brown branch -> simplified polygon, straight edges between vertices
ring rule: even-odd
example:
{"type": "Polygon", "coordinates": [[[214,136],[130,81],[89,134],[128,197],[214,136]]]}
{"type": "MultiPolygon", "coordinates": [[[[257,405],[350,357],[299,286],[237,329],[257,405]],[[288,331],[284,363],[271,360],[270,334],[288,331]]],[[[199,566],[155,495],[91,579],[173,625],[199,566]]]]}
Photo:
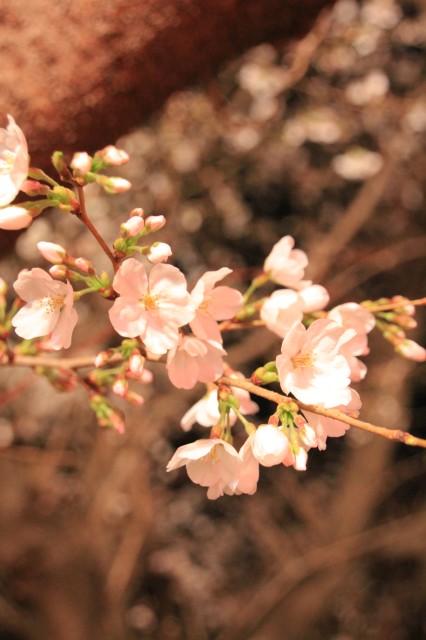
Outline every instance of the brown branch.
{"type": "Polygon", "coordinates": [[[394,441],[398,441],[411,446],[418,446],[426,449],[426,440],[414,436],[401,430],[390,429],[359,420],[346,414],[342,411],[335,409],[328,409],[315,405],[308,405],[296,399],[291,398],[270,390],[258,386],[246,380],[223,376],[216,381],[219,384],[240,388],[278,404],[292,401],[301,409],[343,422],[350,425],[386,438],[394,441]]]}

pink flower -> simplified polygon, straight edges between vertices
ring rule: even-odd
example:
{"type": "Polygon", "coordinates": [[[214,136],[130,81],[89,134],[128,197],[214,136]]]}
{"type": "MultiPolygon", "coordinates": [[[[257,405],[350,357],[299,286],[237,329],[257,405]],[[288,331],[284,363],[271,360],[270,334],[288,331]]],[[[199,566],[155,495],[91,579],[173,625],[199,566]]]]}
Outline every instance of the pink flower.
{"type": "Polygon", "coordinates": [[[111,322],[115,330],[124,337],[133,337],[140,336],[149,351],[157,355],[161,355],[177,345],[179,338],[178,328],[190,322],[195,314],[190,296],[186,287],[186,280],[182,272],[174,266],[161,264],[154,266],[148,276],[143,265],[134,258],[130,258],[123,263],[116,274],[113,283],[114,290],[121,295],[115,301],[109,312],[111,322]]]}
{"type": "Polygon", "coordinates": [[[288,451],[288,440],[282,431],[278,428],[269,424],[262,424],[257,428],[252,441],[253,454],[260,464],[264,466],[271,466],[282,463],[288,451]]]}
{"type": "Polygon", "coordinates": [[[213,500],[223,495],[226,489],[226,493],[233,493],[238,483],[241,465],[241,459],[233,446],[220,439],[215,438],[206,440],[198,440],[192,443],[179,447],[167,465],[168,472],[186,465],[188,476],[195,483],[208,488],[207,497],[213,500]]]}
{"type": "Polygon", "coordinates": [[[179,343],[167,353],[167,371],[172,384],[178,388],[188,389],[193,388],[198,381],[206,383],[212,382],[222,374],[224,365],[222,356],[226,355],[226,351],[222,348],[221,344],[210,340],[202,340],[194,336],[180,336],[179,343]]]}
{"type": "MultiPolygon", "coordinates": [[[[196,422],[205,427],[211,427],[217,424],[220,419],[220,414],[218,405],[217,390],[213,389],[206,394],[186,412],[181,421],[181,426],[184,431],[189,431],[196,422]]],[[[256,413],[259,409],[258,405],[251,400],[249,393],[245,390],[234,387],[231,387],[231,392],[239,401],[240,405],[239,410],[244,415],[248,415],[256,413]]],[[[237,417],[232,408],[229,415],[231,427],[237,421],[237,417]]],[[[231,377],[242,377],[231,373],[231,377]]]]}
{"type": "MultiPolygon", "coordinates": [[[[323,451],[326,447],[326,443],[327,437],[338,437],[343,436],[350,427],[350,425],[341,421],[304,410],[304,414],[309,425],[315,430],[319,449],[323,451]]],[[[361,400],[359,395],[355,390],[351,389],[351,399],[349,403],[345,405],[339,405],[336,408],[344,412],[349,412],[355,417],[359,416],[359,411],[361,407],[361,400]]]]}
{"type": "Polygon", "coordinates": [[[350,380],[350,368],[346,359],[340,352],[340,341],[350,339],[355,333],[352,329],[345,330],[331,320],[321,319],[313,322],[307,330],[301,323],[293,326],[283,341],[280,355],[276,359],[281,389],[287,394],[291,393],[298,399],[307,404],[323,404],[326,408],[348,403],[352,397],[348,387],[350,380]]]}
{"type": "Polygon", "coordinates": [[[158,242],[154,242],[151,246],[149,251],[147,255],[147,259],[153,264],[162,263],[167,261],[168,257],[172,255],[172,250],[170,246],[166,243],[158,242]]]}
{"type": "Polygon", "coordinates": [[[305,253],[298,249],[293,249],[294,245],[294,239],[290,236],[285,236],[278,242],[274,246],[271,252],[267,257],[264,264],[264,272],[268,274],[271,280],[283,286],[295,289],[300,289],[310,284],[310,281],[303,281],[304,271],[308,263],[308,259],[305,253]]]}
{"type": "Polygon", "coordinates": [[[66,256],[66,250],[60,245],[49,242],[41,241],[37,243],[37,247],[40,253],[48,262],[54,263],[62,263],[66,256]]]}
{"type": "Polygon", "coordinates": [[[236,290],[226,286],[214,287],[217,283],[233,271],[225,267],[218,270],[206,272],[198,281],[191,293],[193,303],[196,308],[195,318],[191,321],[190,325],[193,332],[201,338],[214,340],[218,342],[222,342],[222,337],[217,322],[219,320],[224,320],[233,318],[241,309],[243,305],[243,299],[241,293],[236,290]]]}
{"type": "Polygon", "coordinates": [[[70,283],[63,283],[52,279],[50,275],[41,269],[34,268],[29,271],[25,270],[20,273],[17,280],[14,284],[15,291],[27,304],[19,310],[12,320],[12,324],[15,328],[17,335],[26,339],[31,339],[41,336],[50,336],[50,345],[55,351],[64,348],[69,348],[71,344],[72,334],[78,318],[77,313],[73,307],[73,290],[70,283]]]}
{"type": "MultiPolygon", "coordinates": [[[[9,230],[19,230],[28,227],[32,223],[33,219],[32,217],[25,208],[18,206],[9,206],[4,208],[0,208],[0,229],[9,230]]],[[[1,164],[0,166],[0,189],[1,187],[1,164]]]]}
{"type": "Polygon", "coordinates": [[[282,289],[276,291],[266,300],[261,309],[260,316],[268,329],[283,338],[295,323],[301,321],[303,317],[303,302],[297,293],[289,289],[282,289]]]}
{"type": "MultiPolygon", "coordinates": [[[[26,140],[22,131],[16,124],[12,116],[8,115],[8,124],[6,129],[0,129],[0,207],[7,205],[15,198],[27,177],[29,164],[28,149],[26,140]]],[[[30,223],[19,227],[0,227],[3,228],[22,228],[30,223]]]]}

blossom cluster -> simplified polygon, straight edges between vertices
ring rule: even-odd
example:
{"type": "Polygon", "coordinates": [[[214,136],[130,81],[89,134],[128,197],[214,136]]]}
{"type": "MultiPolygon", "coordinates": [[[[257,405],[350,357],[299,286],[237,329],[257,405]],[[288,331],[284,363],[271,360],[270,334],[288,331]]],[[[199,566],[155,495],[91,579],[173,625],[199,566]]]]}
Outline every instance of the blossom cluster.
{"type": "MultiPolygon", "coordinates": [[[[1,331],[0,358],[11,351],[5,341],[13,327],[17,335],[27,342],[15,348],[16,353],[32,353],[70,348],[78,317],[74,303],[87,294],[98,294],[109,302],[108,316],[113,329],[122,339],[119,345],[100,352],[86,381],[90,391],[90,404],[101,426],[124,431],[123,414],[106,398],[107,390],[139,407],[145,399],[131,388],[131,380],[150,385],[154,376],[145,366],[146,362],[164,362],[171,384],[180,389],[192,389],[198,382],[207,385],[206,394],[182,417],[181,426],[186,432],[196,423],[211,430],[209,436],[178,448],[167,466],[168,472],[185,465],[191,481],[208,488],[208,497],[213,499],[225,494],[255,493],[261,466],[283,465],[305,470],[310,448],[325,449],[327,438],[343,435],[350,425],[336,418],[334,411],[357,417],[362,403],[352,384],[364,379],[368,368],[359,358],[369,353],[368,335],[376,326],[401,355],[420,361],[426,360],[426,350],[405,336],[405,330],[415,326],[414,307],[403,297],[360,303],[351,302],[326,310],[330,297],[325,287],[304,278],[309,259],[289,235],[278,240],[265,260],[261,271],[244,293],[221,282],[233,272],[226,267],[204,273],[191,288],[182,270],[168,263],[173,251],[167,243],[155,241],[144,245],[145,238],[160,231],[166,223],[164,215],[145,216],[141,207],[132,210],[110,247],[102,238],[87,216],[82,191],[85,185],[95,181],[109,193],[118,193],[131,187],[127,181],[102,174],[105,168],[124,165],[129,159],[125,152],[110,145],[90,156],[84,152],[76,153],[68,165],[59,151],[51,159],[65,187],[41,171],[30,167],[25,136],[10,115],[7,129],[0,129],[0,229],[25,229],[46,208],[53,206],[78,217],[89,229],[111,260],[115,276],[100,272],[87,257],[70,255],[63,246],[47,241],[38,242],[38,251],[51,266],[48,272],[38,267],[21,271],[13,286],[18,297],[7,313],[4,282],[0,292],[1,331]],[[223,336],[227,329],[255,326],[254,320],[278,336],[282,345],[275,359],[251,374],[251,385],[278,384],[285,396],[267,422],[256,426],[246,418],[258,412],[258,405],[251,400],[244,375],[229,368],[223,336]],[[236,422],[242,423],[247,437],[238,450],[233,446],[236,422]],[[11,204],[20,190],[34,199],[18,205],[11,204]],[[261,287],[267,294],[255,297],[261,287]]],[[[73,388],[74,374],[58,370],[48,376],[53,385],[66,390],[73,388]]]]}

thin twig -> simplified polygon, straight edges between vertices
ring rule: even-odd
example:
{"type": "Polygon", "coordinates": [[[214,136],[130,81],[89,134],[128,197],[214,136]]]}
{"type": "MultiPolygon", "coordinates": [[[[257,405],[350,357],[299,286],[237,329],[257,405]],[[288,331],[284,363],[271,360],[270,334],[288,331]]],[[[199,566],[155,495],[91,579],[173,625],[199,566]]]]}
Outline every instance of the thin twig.
{"type": "Polygon", "coordinates": [[[346,414],[342,411],[335,409],[328,409],[315,405],[307,405],[296,399],[291,398],[270,390],[258,386],[247,380],[227,377],[221,377],[215,382],[219,385],[225,385],[240,388],[278,404],[291,401],[295,403],[301,409],[340,421],[363,430],[379,435],[391,440],[402,442],[408,445],[426,448],[426,440],[414,436],[404,431],[390,429],[359,420],[346,414]]]}
{"type": "Polygon", "coordinates": [[[118,269],[119,265],[112,252],[103,238],[99,233],[96,228],[91,221],[88,215],[85,203],[84,190],[80,185],[76,184],[77,191],[80,205],[80,211],[77,215],[79,218],[85,225],[101,247],[110,260],[112,264],[115,273],[118,269]]]}

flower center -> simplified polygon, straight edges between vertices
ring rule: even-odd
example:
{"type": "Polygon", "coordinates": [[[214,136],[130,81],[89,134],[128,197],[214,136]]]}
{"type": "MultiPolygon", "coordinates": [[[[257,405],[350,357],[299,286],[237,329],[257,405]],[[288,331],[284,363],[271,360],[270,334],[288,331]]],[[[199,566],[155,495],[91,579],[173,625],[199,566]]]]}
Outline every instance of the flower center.
{"type": "Polygon", "coordinates": [[[200,311],[207,315],[211,316],[212,315],[210,311],[209,307],[211,303],[211,296],[206,296],[201,303],[196,311],[200,311]]]}
{"type": "Polygon", "coordinates": [[[297,355],[291,359],[294,367],[297,368],[302,367],[300,368],[312,366],[313,364],[314,359],[315,359],[311,352],[309,352],[305,354],[299,354],[297,355]]]}
{"type": "Polygon", "coordinates": [[[151,310],[158,309],[159,306],[158,301],[158,297],[154,294],[153,294],[148,293],[143,296],[142,301],[145,307],[145,310],[151,310]]]}
{"type": "Polygon", "coordinates": [[[43,298],[39,301],[41,307],[45,307],[47,313],[52,313],[56,310],[62,308],[64,305],[65,295],[61,295],[55,296],[47,296],[43,298]]]}
{"type": "Polygon", "coordinates": [[[206,456],[204,456],[207,461],[209,461],[214,464],[218,463],[220,460],[219,451],[219,445],[215,445],[206,456]]]}
{"type": "Polygon", "coordinates": [[[0,159],[0,175],[6,175],[10,174],[13,168],[16,158],[16,154],[9,150],[5,150],[2,155],[0,159]]]}

